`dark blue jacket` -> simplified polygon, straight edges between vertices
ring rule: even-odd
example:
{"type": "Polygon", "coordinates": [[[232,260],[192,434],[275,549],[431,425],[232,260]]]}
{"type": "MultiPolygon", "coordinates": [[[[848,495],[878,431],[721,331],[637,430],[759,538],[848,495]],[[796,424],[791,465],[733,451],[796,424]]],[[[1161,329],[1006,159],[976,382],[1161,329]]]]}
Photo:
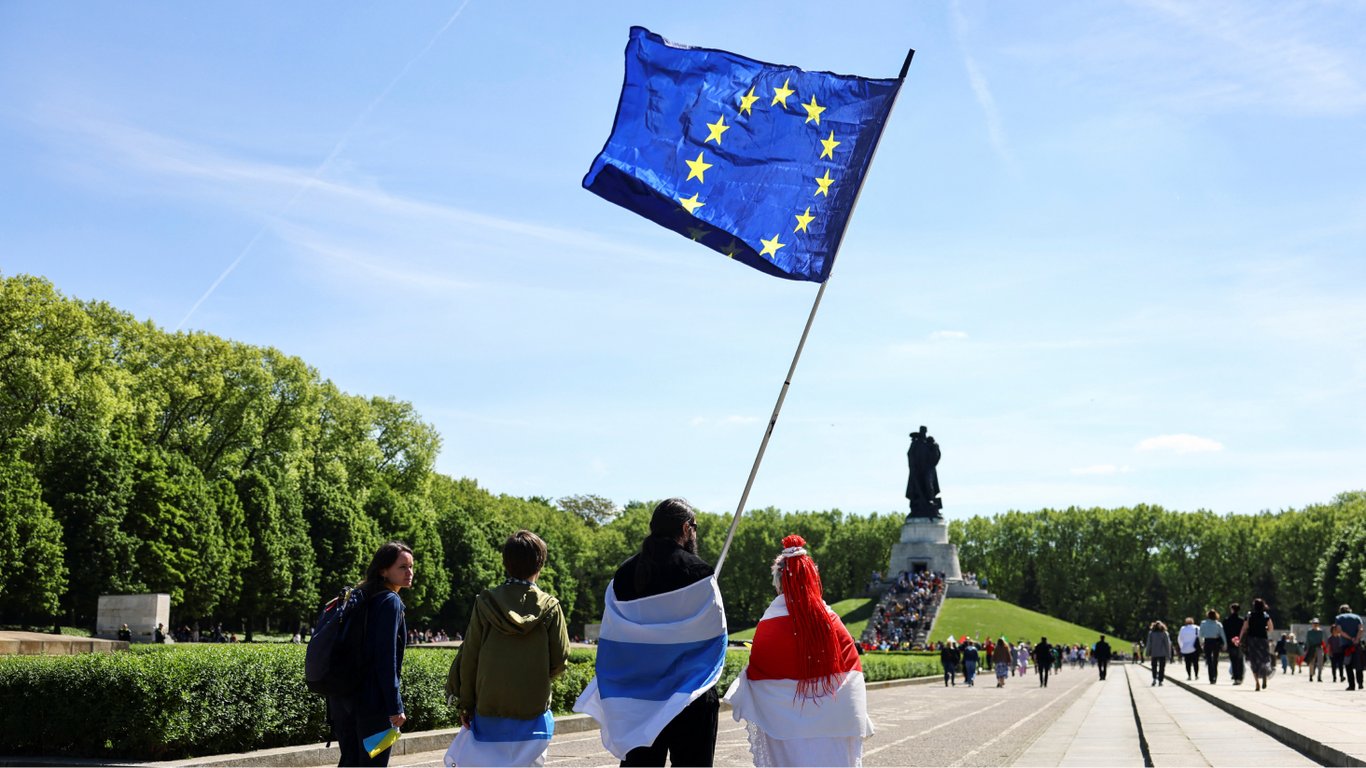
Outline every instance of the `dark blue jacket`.
{"type": "Polygon", "coordinates": [[[399,689],[399,680],[406,641],[406,627],[403,602],[396,593],[386,590],[367,601],[367,614],[364,618],[365,628],[363,659],[364,676],[356,696],[356,705],[360,713],[387,716],[405,712],[399,689]]]}

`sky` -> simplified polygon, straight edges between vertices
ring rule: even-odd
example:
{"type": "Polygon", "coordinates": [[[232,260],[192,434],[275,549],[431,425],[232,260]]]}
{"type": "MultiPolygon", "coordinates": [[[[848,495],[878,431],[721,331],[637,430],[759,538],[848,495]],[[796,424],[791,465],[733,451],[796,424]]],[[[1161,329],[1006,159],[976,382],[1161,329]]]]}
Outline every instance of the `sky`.
{"type": "Polygon", "coordinates": [[[680,495],[712,513],[735,510],[817,289],[739,265],[581,189],[582,178],[612,129],[629,27],[640,24],[671,40],[812,70],[895,78],[909,48],[917,52],[869,173],[747,505],[796,511],[905,512],[908,434],[925,424],[944,451],[938,470],[947,519],[1047,507],[1152,505],[1232,514],[1305,507],[1366,486],[1366,11],[1362,3],[1183,2],[555,3],[441,2],[42,3],[0,2],[0,273],[43,275],[67,296],[103,300],[168,330],[197,330],[298,355],[347,392],[408,400],[443,436],[437,470],[515,496],[602,495],[620,504],[680,495]]]}

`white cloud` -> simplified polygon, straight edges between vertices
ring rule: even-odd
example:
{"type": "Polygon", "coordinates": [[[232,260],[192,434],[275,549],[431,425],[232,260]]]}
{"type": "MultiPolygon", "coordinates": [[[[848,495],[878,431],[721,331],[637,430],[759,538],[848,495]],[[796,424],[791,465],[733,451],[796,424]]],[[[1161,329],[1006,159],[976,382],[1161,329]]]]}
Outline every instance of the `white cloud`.
{"type": "Polygon", "coordinates": [[[1081,476],[1099,476],[1120,474],[1132,471],[1130,467],[1126,466],[1119,466],[1112,464],[1101,464],[1083,467],[1071,468],[1070,474],[1081,476]]]}
{"type": "Polygon", "coordinates": [[[1008,149],[1007,142],[999,111],[986,78],[972,55],[967,51],[966,38],[966,21],[958,2],[952,5],[955,35],[959,46],[963,51],[965,66],[971,87],[986,120],[989,140],[994,151],[1010,169],[1015,169],[1014,161],[1008,149]]]}
{"type": "Polygon", "coordinates": [[[963,340],[968,338],[969,334],[963,331],[949,330],[940,330],[930,334],[929,338],[932,340],[963,340]]]}
{"type": "Polygon", "coordinates": [[[1210,452],[1218,452],[1223,450],[1224,446],[1217,441],[1189,434],[1180,434],[1160,435],[1142,440],[1135,446],[1135,450],[1142,451],[1165,451],[1180,454],[1210,452]]]}

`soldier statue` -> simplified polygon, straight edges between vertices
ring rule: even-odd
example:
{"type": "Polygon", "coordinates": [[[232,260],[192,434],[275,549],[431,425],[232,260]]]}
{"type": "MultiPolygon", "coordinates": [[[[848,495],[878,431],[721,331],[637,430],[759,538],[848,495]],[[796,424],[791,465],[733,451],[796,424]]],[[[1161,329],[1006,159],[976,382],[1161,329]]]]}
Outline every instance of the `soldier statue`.
{"type": "Polygon", "coordinates": [[[909,467],[909,475],[906,493],[911,508],[906,520],[917,519],[942,520],[942,500],[938,497],[940,490],[936,469],[941,455],[940,448],[932,436],[927,435],[927,427],[921,426],[918,432],[910,433],[911,441],[907,454],[909,467]]]}

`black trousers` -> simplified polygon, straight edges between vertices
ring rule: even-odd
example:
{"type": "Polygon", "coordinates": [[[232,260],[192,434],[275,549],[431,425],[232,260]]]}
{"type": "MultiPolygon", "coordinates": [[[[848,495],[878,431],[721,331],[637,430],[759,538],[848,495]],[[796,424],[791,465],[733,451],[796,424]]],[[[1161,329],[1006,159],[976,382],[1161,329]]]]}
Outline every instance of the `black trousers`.
{"type": "Polygon", "coordinates": [[[1152,679],[1156,682],[1163,682],[1165,675],[1165,667],[1167,662],[1167,658],[1162,656],[1149,657],[1149,662],[1152,674],[1152,679]]]}
{"type": "Polygon", "coordinates": [[[1244,679],[1245,673],[1245,667],[1242,652],[1239,646],[1233,645],[1228,648],[1228,655],[1231,666],[1231,674],[1232,678],[1235,683],[1240,682],[1244,679]]]}
{"type": "Polygon", "coordinates": [[[1366,649],[1358,645],[1353,652],[1344,656],[1344,669],[1346,676],[1346,680],[1349,686],[1348,690],[1363,689],[1363,674],[1366,670],[1366,649]]]}
{"type": "Polygon", "coordinates": [[[341,751],[339,766],[388,766],[392,749],[386,749],[373,758],[369,756],[362,743],[365,738],[388,729],[390,725],[388,716],[367,714],[356,711],[354,704],[351,699],[342,697],[329,697],[328,704],[329,716],[332,725],[333,735],[341,751]]]}
{"type": "Polygon", "coordinates": [[[1198,650],[1187,653],[1182,653],[1186,674],[1188,678],[1192,676],[1197,679],[1199,675],[1199,654],[1198,650]]]}
{"type": "Polygon", "coordinates": [[[1042,687],[1047,685],[1052,664],[1049,660],[1048,662],[1037,664],[1036,668],[1042,687]]]}
{"type": "Polygon", "coordinates": [[[663,767],[667,756],[672,766],[707,767],[713,765],[716,739],[718,730],[719,697],[713,688],[686,707],[668,724],[651,745],[630,750],[621,762],[621,766],[644,766],[663,767]]]}
{"type": "Polygon", "coordinates": [[[1217,670],[1222,642],[1216,638],[1206,638],[1204,641],[1203,650],[1209,681],[1212,685],[1217,679],[1217,670]]]}
{"type": "Polygon", "coordinates": [[[1096,661],[1100,680],[1106,679],[1107,670],[1109,661],[1108,657],[1101,658],[1097,656],[1096,661]]]}

